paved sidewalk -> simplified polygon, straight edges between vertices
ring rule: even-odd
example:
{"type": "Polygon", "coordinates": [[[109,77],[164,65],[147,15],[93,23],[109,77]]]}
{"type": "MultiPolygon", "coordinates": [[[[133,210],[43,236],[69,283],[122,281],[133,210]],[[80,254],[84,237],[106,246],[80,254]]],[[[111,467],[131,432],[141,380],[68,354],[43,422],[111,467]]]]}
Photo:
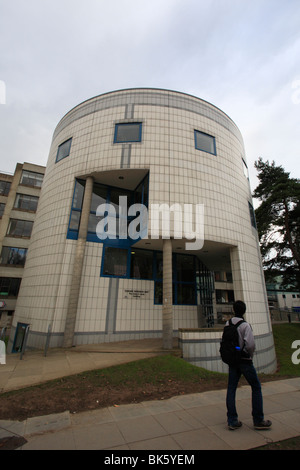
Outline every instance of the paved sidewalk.
{"type": "Polygon", "coordinates": [[[243,425],[239,430],[229,431],[226,426],[225,405],[225,390],[207,392],[175,397],[162,401],[153,401],[107,408],[95,411],[71,414],[67,411],[59,414],[27,419],[23,422],[0,421],[0,438],[15,434],[26,437],[27,443],[18,449],[27,450],[104,450],[108,451],[125,450],[158,450],[162,451],[211,450],[246,450],[277,441],[300,435],[300,378],[263,384],[265,416],[273,421],[271,430],[261,431],[255,430],[252,425],[249,386],[244,386],[238,389],[237,406],[243,425]]]}
{"type": "MultiPolygon", "coordinates": [[[[271,430],[261,431],[254,430],[251,417],[251,390],[249,386],[240,387],[237,392],[237,407],[243,426],[239,430],[229,431],[226,425],[225,390],[212,391],[188,395],[177,396],[167,400],[149,401],[137,404],[115,406],[94,411],[75,414],[71,414],[67,411],[59,414],[32,418],[22,422],[0,420],[0,438],[12,436],[24,436],[27,442],[19,450],[104,450],[108,452],[115,450],[158,450],[162,451],[211,450],[240,450],[253,448],[277,441],[300,435],[300,378],[270,382],[262,385],[263,390],[265,418],[273,421],[271,430]]],[[[9,356],[6,366],[0,366],[0,389],[5,390],[40,382],[47,379],[93,368],[106,366],[162,353],[159,349],[155,350],[154,343],[144,342],[143,349],[140,345],[137,353],[134,343],[121,346],[109,345],[110,354],[93,350],[71,351],[53,350],[46,359],[41,353],[26,354],[21,362],[19,358],[9,356]]]]}

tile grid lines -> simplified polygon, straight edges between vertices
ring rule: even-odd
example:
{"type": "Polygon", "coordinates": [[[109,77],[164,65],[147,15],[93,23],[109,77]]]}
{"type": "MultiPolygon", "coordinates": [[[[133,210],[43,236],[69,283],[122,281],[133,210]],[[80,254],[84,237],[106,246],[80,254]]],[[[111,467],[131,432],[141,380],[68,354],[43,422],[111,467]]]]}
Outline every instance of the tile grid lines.
{"type": "MultiPolygon", "coordinates": [[[[159,93],[159,89],[156,93],[147,93],[147,90],[139,90],[139,93],[132,95],[132,107],[135,103],[140,106],[147,105],[164,107],[185,110],[201,115],[218,123],[234,134],[242,143],[243,141],[239,131],[229,117],[220,110],[200,99],[188,95],[184,96],[173,96],[171,91],[168,95],[167,99],[159,93]]],[[[128,91],[124,90],[125,96],[124,100],[121,96],[108,97],[104,95],[100,95],[95,101],[80,104],[63,117],[55,129],[53,139],[67,126],[76,120],[93,113],[114,107],[124,106],[128,91]]]]}

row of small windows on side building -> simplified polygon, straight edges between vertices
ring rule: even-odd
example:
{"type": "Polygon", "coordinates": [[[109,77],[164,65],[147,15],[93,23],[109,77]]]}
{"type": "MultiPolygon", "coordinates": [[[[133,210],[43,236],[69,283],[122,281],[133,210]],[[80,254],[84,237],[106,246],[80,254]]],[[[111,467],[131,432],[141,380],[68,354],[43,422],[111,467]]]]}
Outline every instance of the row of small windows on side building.
{"type": "MultiPolygon", "coordinates": [[[[44,175],[39,173],[31,172],[32,171],[23,170],[21,176],[20,181],[20,185],[32,187],[37,188],[41,188],[43,180],[44,175]]],[[[11,181],[2,181],[1,179],[0,184],[0,195],[3,196],[8,196],[11,186],[11,181]]]]}
{"type": "MultiPolygon", "coordinates": [[[[16,209],[29,212],[36,212],[39,198],[35,196],[24,195],[22,194],[18,194],[17,193],[15,202],[13,208],[16,209]]],[[[0,203],[0,218],[2,218],[5,209],[5,205],[4,203],[0,203]]]]}
{"type": "MultiPolygon", "coordinates": [[[[120,123],[115,125],[114,137],[113,144],[124,143],[136,143],[142,141],[142,122],[136,122],[134,123],[120,123]]],[[[215,155],[216,155],[216,146],[215,137],[197,130],[194,131],[195,147],[196,149],[215,155]]],[[[60,144],[58,147],[56,158],[56,163],[62,160],[70,155],[71,146],[72,142],[72,137],[60,144]]]]}

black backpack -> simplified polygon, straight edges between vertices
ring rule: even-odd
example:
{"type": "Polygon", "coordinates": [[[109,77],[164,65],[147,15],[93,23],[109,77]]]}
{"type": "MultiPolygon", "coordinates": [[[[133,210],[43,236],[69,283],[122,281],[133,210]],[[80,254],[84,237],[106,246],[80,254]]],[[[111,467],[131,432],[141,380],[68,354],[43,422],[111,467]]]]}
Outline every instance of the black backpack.
{"type": "Polygon", "coordinates": [[[239,345],[239,338],[237,329],[239,325],[246,320],[241,320],[235,324],[233,324],[231,318],[228,325],[224,327],[224,329],[220,345],[220,354],[223,362],[230,366],[236,366],[240,363],[241,359],[242,351],[239,345]]]}

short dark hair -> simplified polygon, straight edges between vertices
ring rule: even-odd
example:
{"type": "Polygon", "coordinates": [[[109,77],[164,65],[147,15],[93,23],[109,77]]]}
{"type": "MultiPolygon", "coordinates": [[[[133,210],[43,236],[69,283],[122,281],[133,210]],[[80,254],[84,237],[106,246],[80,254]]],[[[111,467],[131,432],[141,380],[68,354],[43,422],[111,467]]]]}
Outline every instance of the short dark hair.
{"type": "Polygon", "coordinates": [[[246,311],[246,305],[243,301],[237,300],[239,301],[234,302],[233,307],[234,313],[239,316],[243,316],[246,311]]]}

